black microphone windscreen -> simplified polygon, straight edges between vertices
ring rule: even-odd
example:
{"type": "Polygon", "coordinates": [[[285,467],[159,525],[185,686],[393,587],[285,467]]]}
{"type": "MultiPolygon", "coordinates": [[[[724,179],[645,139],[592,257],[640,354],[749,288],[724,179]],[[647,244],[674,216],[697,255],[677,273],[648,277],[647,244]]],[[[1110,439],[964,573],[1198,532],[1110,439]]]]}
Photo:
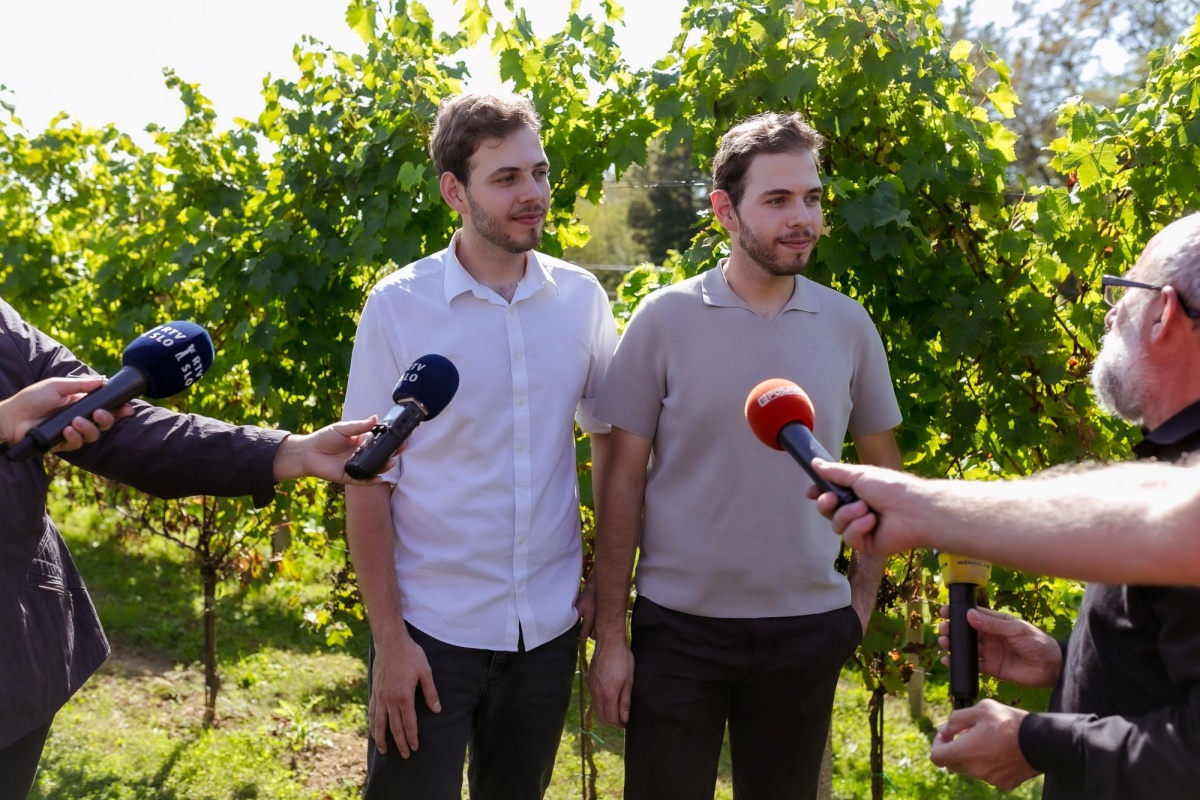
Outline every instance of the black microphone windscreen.
{"type": "Polygon", "coordinates": [[[210,367],[214,358],[214,348],[211,338],[202,327],[188,321],[172,321],[145,332],[127,346],[122,356],[122,365],[136,369],[146,377],[147,385],[143,395],[152,398],[165,398],[180,393],[200,378],[210,367]]]}
{"type": "Polygon", "coordinates": [[[393,402],[399,403],[407,399],[415,400],[423,406],[427,412],[427,419],[432,419],[441,413],[456,393],[459,383],[459,373],[451,361],[443,356],[435,354],[420,356],[411,364],[396,386],[393,392],[393,402]]]}

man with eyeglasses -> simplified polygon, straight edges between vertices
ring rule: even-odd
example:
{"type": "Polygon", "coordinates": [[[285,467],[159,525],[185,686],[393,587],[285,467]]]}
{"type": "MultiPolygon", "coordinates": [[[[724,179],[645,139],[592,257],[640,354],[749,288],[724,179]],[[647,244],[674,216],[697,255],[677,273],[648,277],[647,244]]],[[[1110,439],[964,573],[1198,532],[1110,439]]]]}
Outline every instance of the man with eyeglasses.
{"type": "MultiPolygon", "coordinates": [[[[1045,772],[1044,798],[1177,798],[1197,796],[1200,777],[1200,589],[1093,583],[1089,585],[1071,638],[1062,644],[1025,622],[997,612],[974,610],[968,617],[979,633],[980,668],[984,673],[1033,686],[1054,687],[1049,713],[1031,713],[988,700],[953,713],[932,744],[933,762],[1008,789],[1045,772]]],[[[1195,467],[1128,465],[1095,473],[1097,490],[1114,491],[1114,480],[1156,489],[1158,504],[1140,503],[1143,514],[1118,513],[1105,525],[1096,508],[1115,510],[1120,504],[1081,487],[1088,475],[994,485],[918,480],[885,470],[823,463],[818,468],[830,480],[850,486],[862,501],[837,510],[832,495],[821,495],[818,505],[850,543],[882,554],[929,545],[1024,567],[1112,559],[1111,548],[1119,548],[1131,578],[1142,579],[1151,571],[1137,541],[1158,534],[1158,517],[1168,511],[1167,530],[1177,536],[1183,524],[1190,528],[1194,551],[1200,532],[1195,467]],[[1089,542],[1074,516],[1098,522],[1089,542]],[[1064,541],[1079,549],[1072,560],[1064,551],[1064,541]]],[[[1144,427],[1145,437],[1134,448],[1139,461],[1179,462],[1200,451],[1200,314],[1200,213],[1172,223],[1152,239],[1128,276],[1103,278],[1104,298],[1112,307],[1105,317],[1106,332],[1091,376],[1099,403],[1107,412],[1144,427]]],[[[1095,573],[1114,577],[1121,572],[1111,562],[1095,573]]]]}

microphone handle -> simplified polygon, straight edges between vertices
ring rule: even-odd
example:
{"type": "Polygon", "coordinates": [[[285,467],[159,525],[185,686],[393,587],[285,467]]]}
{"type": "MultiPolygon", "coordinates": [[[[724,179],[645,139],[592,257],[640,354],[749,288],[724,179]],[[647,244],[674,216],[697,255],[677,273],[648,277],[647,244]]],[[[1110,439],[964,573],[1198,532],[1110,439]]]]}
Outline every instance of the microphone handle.
{"type": "Polygon", "coordinates": [[[7,451],[6,457],[14,461],[23,461],[46,452],[63,441],[63,431],[77,417],[91,418],[92,414],[100,409],[111,410],[118,408],[142,393],[149,384],[141,370],[131,366],[124,366],[102,386],[28,431],[23,438],[7,451]]]}
{"type": "Polygon", "coordinates": [[[978,635],[967,619],[967,612],[976,606],[975,598],[978,586],[973,583],[951,583],[948,587],[950,600],[949,607],[950,671],[951,675],[950,692],[954,709],[966,708],[973,704],[979,689],[978,656],[978,635]]]}
{"type": "Polygon", "coordinates": [[[426,418],[426,414],[416,402],[408,401],[396,405],[375,428],[366,442],[358,448],[345,465],[345,471],[351,477],[358,480],[367,480],[378,474],[387,462],[399,449],[418,424],[426,418]]]}
{"type": "Polygon", "coordinates": [[[831,492],[837,497],[839,507],[857,501],[857,497],[851,489],[830,482],[820,476],[812,466],[813,459],[818,457],[826,461],[835,461],[806,426],[798,422],[790,422],[781,429],[778,435],[778,442],[800,465],[819,488],[824,492],[831,492]]]}

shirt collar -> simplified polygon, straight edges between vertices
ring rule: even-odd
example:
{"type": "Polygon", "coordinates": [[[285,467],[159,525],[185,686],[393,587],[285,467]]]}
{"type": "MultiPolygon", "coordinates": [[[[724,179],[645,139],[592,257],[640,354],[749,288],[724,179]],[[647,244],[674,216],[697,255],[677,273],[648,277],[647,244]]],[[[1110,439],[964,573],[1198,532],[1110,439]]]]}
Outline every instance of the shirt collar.
{"type": "MultiPolygon", "coordinates": [[[[480,299],[491,301],[498,296],[492,290],[480,283],[466,270],[457,257],[456,249],[460,231],[456,231],[446,252],[444,282],[445,299],[448,305],[455,298],[464,293],[470,292],[480,299]]],[[[536,251],[528,251],[526,259],[526,273],[519,283],[513,298],[513,303],[532,296],[546,287],[557,293],[558,286],[552,275],[541,262],[539,255],[536,251]]]]}
{"type": "Polygon", "coordinates": [[[1133,446],[1137,458],[1146,458],[1155,457],[1166,451],[1175,449],[1188,439],[1200,436],[1200,400],[1186,407],[1152,430],[1143,429],[1143,439],[1133,446]]]}
{"type": "MultiPolygon", "coordinates": [[[[721,259],[715,267],[701,274],[701,290],[703,301],[706,305],[717,307],[732,307],[753,310],[730,288],[723,269],[728,259],[721,259]]],[[[798,275],[795,278],[795,289],[782,311],[795,310],[816,313],[820,311],[819,303],[810,281],[798,275]]]]}

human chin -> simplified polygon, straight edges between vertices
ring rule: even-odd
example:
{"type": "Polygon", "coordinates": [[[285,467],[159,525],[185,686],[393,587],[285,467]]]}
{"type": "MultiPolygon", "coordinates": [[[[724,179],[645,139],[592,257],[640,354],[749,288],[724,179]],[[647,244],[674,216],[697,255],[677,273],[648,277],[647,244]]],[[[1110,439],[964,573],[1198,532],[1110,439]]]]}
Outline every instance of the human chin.
{"type": "Polygon", "coordinates": [[[1091,380],[1098,404],[1106,413],[1133,424],[1140,424],[1143,419],[1140,393],[1145,384],[1141,360],[1138,354],[1133,352],[1123,337],[1115,329],[1106,332],[1102,338],[1101,348],[1093,365],[1091,380]]]}
{"type": "Polygon", "coordinates": [[[535,249],[540,243],[543,231],[543,225],[540,224],[535,227],[526,229],[512,235],[511,239],[515,246],[521,246],[521,250],[512,252],[524,252],[535,249]]]}
{"type": "Polygon", "coordinates": [[[801,273],[806,268],[810,251],[796,252],[783,247],[773,240],[767,240],[757,236],[753,230],[744,227],[739,233],[738,240],[740,246],[750,258],[769,274],[779,277],[790,276],[801,273]]]}

